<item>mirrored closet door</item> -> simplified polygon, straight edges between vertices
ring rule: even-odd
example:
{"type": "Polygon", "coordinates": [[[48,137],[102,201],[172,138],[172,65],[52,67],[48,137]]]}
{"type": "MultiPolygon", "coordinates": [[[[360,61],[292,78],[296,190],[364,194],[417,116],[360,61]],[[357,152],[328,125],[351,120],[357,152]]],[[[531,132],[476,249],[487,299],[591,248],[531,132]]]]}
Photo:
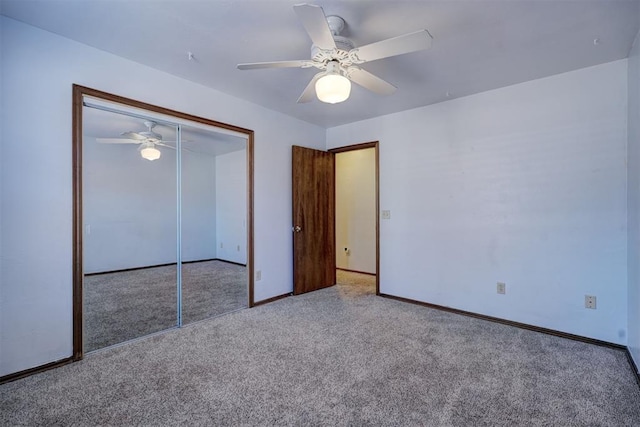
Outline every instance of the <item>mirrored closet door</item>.
{"type": "Polygon", "coordinates": [[[176,156],[177,126],[147,119],[85,106],[83,118],[83,155],[84,293],[84,352],[92,351],[177,326],[177,257],[176,156]],[[160,138],[167,147],[148,144],[146,137],[160,138]]]}
{"type": "Polygon", "coordinates": [[[81,299],[74,298],[74,313],[81,313],[81,319],[74,315],[74,354],[80,358],[82,354],[247,307],[252,303],[252,284],[250,270],[251,195],[252,135],[195,121],[160,113],[91,97],[82,97],[81,183],[74,188],[81,191],[81,197],[74,200],[82,207],[76,219],[75,255],[82,267],[81,272],[74,271],[74,295],[81,295],[81,299]]]}
{"type": "Polygon", "coordinates": [[[247,162],[246,139],[236,136],[221,133],[208,128],[183,125],[181,151],[181,250],[182,316],[183,323],[187,324],[247,307],[248,301],[246,241],[246,212],[247,162]]]}

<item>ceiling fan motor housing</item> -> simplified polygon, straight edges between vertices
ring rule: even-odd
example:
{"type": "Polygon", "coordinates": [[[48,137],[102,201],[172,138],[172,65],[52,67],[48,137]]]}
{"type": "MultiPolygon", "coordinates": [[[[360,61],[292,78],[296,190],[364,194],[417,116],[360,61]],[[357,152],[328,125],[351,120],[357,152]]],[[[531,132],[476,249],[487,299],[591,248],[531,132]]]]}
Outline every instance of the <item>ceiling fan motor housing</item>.
{"type": "Polygon", "coordinates": [[[162,140],[162,135],[159,134],[153,131],[153,129],[156,125],[156,123],[152,121],[145,121],[144,124],[148,129],[147,131],[139,132],[139,134],[147,138],[148,141],[155,142],[161,142],[162,140]]]}
{"type": "Polygon", "coordinates": [[[144,132],[139,132],[139,134],[147,138],[148,141],[155,142],[161,142],[162,140],[162,135],[152,131],[142,131],[144,132]]]}
{"type": "Polygon", "coordinates": [[[311,60],[318,63],[326,63],[330,61],[338,61],[340,62],[345,60],[349,57],[349,53],[354,47],[354,43],[348,38],[340,36],[334,36],[334,39],[337,49],[332,49],[328,50],[319,48],[315,45],[312,45],[311,50],[311,60]]]}
{"type": "Polygon", "coordinates": [[[337,35],[334,35],[334,40],[338,49],[341,50],[347,51],[347,52],[351,50],[355,47],[354,43],[349,39],[345,37],[337,35]]]}
{"type": "Polygon", "coordinates": [[[340,35],[345,26],[345,21],[339,16],[332,15],[326,17],[327,23],[333,37],[336,47],[335,49],[322,49],[315,45],[312,45],[311,50],[311,57],[312,61],[325,65],[331,61],[336,61],[341,62],[348,58],[349,52],[355,47],[353,42],[349,39],[340,35]]]}

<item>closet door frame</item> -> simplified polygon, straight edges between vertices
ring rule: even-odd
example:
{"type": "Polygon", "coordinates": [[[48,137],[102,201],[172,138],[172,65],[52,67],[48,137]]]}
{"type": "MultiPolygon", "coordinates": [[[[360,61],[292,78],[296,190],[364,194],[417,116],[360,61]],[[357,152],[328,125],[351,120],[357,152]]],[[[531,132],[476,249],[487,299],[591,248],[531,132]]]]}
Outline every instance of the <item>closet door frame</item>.
{"type": "Polygon", "coordinates": [[[73,346],[72,361],[78,361],[84,357],[83,342],[83,237],[82,163],[83,115],[84,98],[88,97],[142,110],[243,134],[246,136],[247,182],[246,194],[247,200],[247,246],[248,306],[254,307],[254,217],[253,213],[254,171],[254,131],[240,127],[146,103],[106,92],[74,84],[73,89],[72,110],[72,147],[73,217],[73,299],[72,303],[73,311],[73,346]]]}

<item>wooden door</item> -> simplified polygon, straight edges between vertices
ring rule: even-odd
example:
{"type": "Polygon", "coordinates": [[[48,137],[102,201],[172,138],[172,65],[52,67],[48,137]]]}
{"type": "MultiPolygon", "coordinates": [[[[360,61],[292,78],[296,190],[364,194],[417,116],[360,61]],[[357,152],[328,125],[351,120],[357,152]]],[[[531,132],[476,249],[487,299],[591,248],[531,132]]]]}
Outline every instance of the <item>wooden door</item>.
{"type": "Polygon", "coordinates": [[[294,295],[316,290],[334,285],[336,281],[335,264],[335,188],[334,157],[332,153],[295,146],[293,146],[292,154],[293,188],[293,255],[294,295]]]}

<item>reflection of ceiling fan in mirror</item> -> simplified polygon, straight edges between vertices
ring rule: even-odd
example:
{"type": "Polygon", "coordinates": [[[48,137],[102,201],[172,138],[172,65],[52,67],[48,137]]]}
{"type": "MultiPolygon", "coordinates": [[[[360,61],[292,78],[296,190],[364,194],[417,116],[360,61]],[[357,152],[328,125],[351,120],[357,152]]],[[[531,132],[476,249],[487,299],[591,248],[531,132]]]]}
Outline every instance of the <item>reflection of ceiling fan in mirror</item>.
{"type": "Polygon", "coordinates": [[[138,144],[139,146],[138,150],[143,158],[151,161],[159,159],[161,155],[161,151],[156,147],[160,146],[176,150],[175,147],[165,143],[161,134],[154,132],[153,129],[156,125],[156,123],[152,121],[145,121],[144,124],[147,128],[147,131],[137,132],[130,131],[120,134],[125,138],[96,138],[96,141],[100,143],[123,144],[138,144]]]}

